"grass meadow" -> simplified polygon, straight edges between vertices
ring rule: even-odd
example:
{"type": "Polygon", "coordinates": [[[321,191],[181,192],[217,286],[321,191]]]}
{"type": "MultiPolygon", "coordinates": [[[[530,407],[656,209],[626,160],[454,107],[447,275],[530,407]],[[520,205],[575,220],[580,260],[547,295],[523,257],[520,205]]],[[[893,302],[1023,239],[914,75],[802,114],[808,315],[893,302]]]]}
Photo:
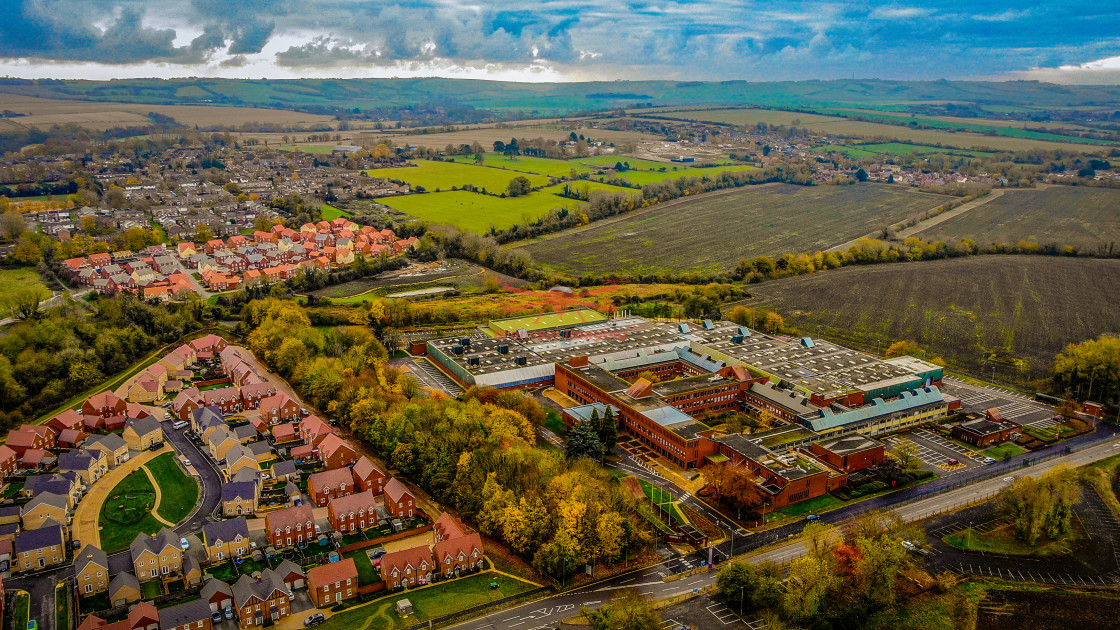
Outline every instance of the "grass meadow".
{"type": "Polygon", "coordinates": [[[533,187],[545,186],[550,183],[550,178],[541,175],[514,173],[507,170],[458,163],[417,160],[415,166],[366,170],[367,174],[373,177],[381,177],[403,181],[413,186],[421,186],[429,192],[446,191],[454,187],[460,188],[466,185],[472,185],[496,194],[505,191],[513,178],[523,175],[529,179],[533,187]]]}

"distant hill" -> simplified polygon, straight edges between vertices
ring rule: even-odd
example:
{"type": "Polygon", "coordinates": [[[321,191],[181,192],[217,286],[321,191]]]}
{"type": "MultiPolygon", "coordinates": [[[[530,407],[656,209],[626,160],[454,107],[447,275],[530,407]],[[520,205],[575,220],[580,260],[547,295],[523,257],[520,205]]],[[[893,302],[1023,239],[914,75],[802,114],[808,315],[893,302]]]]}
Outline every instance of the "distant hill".
{"type": "Polygon", "coordinates": [[[1066,86],[1027,81],[998,82],[846,80],[754,83],[743,81],[709,82],[650,81],[559,83],[522,83],[434,78],[406,79],[301,79],[291,80],[189,79],[135,79],[104,81],[68,80],[31,80],[0,78],[0,92],[56,99],[177,105],[182,104],[205,104],[279,108],[328,114],[357,109],[364,112],[437,107],[454,117],[467,122],[481,111],[500,118],[527,115],[554,115],[636,106],[756,105],[781,107],[878,106],[896,103],[954,102],[1013,107],[1120,107],[1120,86],[1066,86]]]}

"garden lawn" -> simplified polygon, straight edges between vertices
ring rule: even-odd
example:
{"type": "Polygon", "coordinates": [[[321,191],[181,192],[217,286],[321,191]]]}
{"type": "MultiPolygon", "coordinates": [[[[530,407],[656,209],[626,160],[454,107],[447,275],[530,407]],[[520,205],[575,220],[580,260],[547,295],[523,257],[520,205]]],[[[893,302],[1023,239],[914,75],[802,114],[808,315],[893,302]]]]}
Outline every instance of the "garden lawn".
{"type": "Polygon", "coordinates": [[[984,450],[980,452],[981,455],[999,460],[1007,459],[1007,458],[1027,452],[1026,450],[1011,442],[1010,442],[984,450]]]}
{"type": "Polygon", "coordinates": [[[111,491],[101,508],[98,521],[100,532],[100,547],[107,553],[113,553],[127,548],[139,533],[154,534],[164,526],[150,513],[154,504],[155,490],[144,471],[136,470],[119,482],[111,491]]]}
{"type": "Polygon", "coordinates": [[[549,184],[549,178],[541,175],[515,173],[508,170],[450,162],[442,162],[423,160],[415,160],[416,166],[374,169],[365,172],[370,176],[402,181],[414,186],[421,186],[428,191],[449,190],[453,187],[461,188],[465,185],[471,185],[495,194],[506,191],[512,178],[523,175],[529,179],[533,188],[549,184]]]}
{"type": "Polygon", "coordinates": [[[57,585],[55,593],[56,613],[56,629],[69,628],[69,596],[70,590],[67,586],[66,581],[57,585]]]}
{"type": "Polygon", "coordinates": [[[142,596],[145,600],[151,599],[163,594],[158,580],[151,580],[153,581],[148,581],[141,584],[142,596]]]}
{"type": "Polygon", "coordinates": [[[0,306],[7,306],[14,297],[20,292],[34,288],[38,288],[42,293],[44,297],[49,297],[51,293],[41,281],[39,273],[33,268],[9,268],[0,270],[0,306]]]}
{"type": "Polygon", "coordinates": [[[533,589],[533,585],[489,571],[450,581],[437,583],[431,586],[395,593],[375,602],[336,614],[319,626],[320,630],[395,630],[441,617],[462,610],[520,594],[533,589]],[[415,613],[403,619],[395,613],[396,602],[401,599],[409,599],[415,613]],[[490,590],[489,583],[497,581],[499,588],[490,590]]]}
{"type": "Polygon", "coordinates": [[[366,585],[375,583],[381,580],[378,573],[374,568],[367,554],[367,549],[359,549],[342,554],[344,558],[352,558],[357,569],[359,582],[360,585],[366,585]]]}
{"type": "Polygon", "coordinates": [[[152,459],[144,465],[152,474],[159,486],[161,497],[157,512],[160,517],[171,523],[178,523],[188,517],[198,501],[199,491],[197,481],[185,474],[176,461],[174,452],[168,452],[152,459]]]}

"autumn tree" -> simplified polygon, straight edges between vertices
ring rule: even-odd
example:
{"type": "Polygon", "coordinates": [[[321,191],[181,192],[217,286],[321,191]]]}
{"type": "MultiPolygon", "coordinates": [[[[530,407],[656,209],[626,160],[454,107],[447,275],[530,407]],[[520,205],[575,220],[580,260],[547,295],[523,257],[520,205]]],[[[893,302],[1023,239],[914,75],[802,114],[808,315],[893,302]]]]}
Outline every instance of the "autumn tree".
{"type": "Polygon", "coordinates": [[[5,239],[9,240],[17,238],[25,232],[26,228],[26,223],[22,216],[18,213],[13,211],[5,211],[0,217],[0,233],[5,239]]]}
{"type": "Polygon", "coordinates": [[[913,442],[907,441],[901,441],[890,453],[890,457],[897,461],[903,472],[915,470],[920,466],[921,461],[918,456],[918,447],[913,442]]]}
{"type": "Polygon", "coordinates": [[[1096,339],[1069,345],[1056,357],[1054,365],[1054,381],[1057,386],[1083,399],[1114,402],[1120,392],[1120,336],[1103,335],[1096,339]]]}
{"type": "Polygon", "coordinates": [[[723,567],[717,575],[716,588],[728,602],[737,602],[740,615],[756,611],[761,608],[769,608],[776,605],[781,596],[783,573],[781,567],[772,561],[767,561],[757,564],[743,561],[729,563],[723,567]]]}
{"type": "Polygon", "coordinates": [[[912,341],[906,340],[891,343],[884,355],[887,359],[901,356],[922,356],[923,352],[919,345],[912,341]]]}
{"type": "Polygon", "coordinates": [[[10,299],[9,308],[15,318],[24,320],[31,319],[37,319],[40,315],[40,303],[50,295],[42,287],[33,286],[16,292],[10,299]]]}
{"type": "Polygon", "coordinates": [[[209,226],[204,223],[199,223],[195,229],[195,241],[199,243],[204,243],[214,239],[214,235],[209,226]]]}
{"type": "Polygon", "coordinates": [[[637,589],[626,589],[619,592],[611,598],[610,602],[593,611],[583,607],[580,612],[592,630],[661,630],[662,626],[661,618],[651,600],[645,597],[637,589]]]}
{"type": "Polygon", "coordinates": [[[1040,478],[1020,477],[1002,492],[1002,501],[1012,518],[1017,536],[1026,543],[1033,545],[1044,535],[1053,540],[1058,540],[1070,532],[1072,525],[1072,508],[1079,498],[1076,472],[1063,465],[1047,472],[1040,478]]]}
{"type": "Polygon", "coordinates": [[[658,380],[657,376],[650,370],[643,370],[637,375],[637,379],[643,379],[647,381],[652,384],[656,384],[658,380]]]}

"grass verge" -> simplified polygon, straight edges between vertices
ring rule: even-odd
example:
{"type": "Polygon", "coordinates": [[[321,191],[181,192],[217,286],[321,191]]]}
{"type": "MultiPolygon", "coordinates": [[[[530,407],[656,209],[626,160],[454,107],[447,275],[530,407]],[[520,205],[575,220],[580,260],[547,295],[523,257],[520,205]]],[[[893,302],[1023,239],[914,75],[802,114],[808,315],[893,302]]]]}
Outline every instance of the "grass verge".
{"type": "Polygon", "coordinates": [[[136,470],[119,482],[110,492],[100,510],[98,522],[100,533],[100,546],[107,554],[126,549],[140,533],[154,534],[163,526],[151,513],[154,502],[155,490],[144,471],[136,470]]]}
{"type": "Polygon", "coordinates": [[[156,513],[167,522],[177,523],[188,517],[198,501],[199,490],[197,481],[185,474],[176,461],[174,452],[168,452],[152,459],[144,465],[152,474],[159,486],[161,497],[156,513]]]}

